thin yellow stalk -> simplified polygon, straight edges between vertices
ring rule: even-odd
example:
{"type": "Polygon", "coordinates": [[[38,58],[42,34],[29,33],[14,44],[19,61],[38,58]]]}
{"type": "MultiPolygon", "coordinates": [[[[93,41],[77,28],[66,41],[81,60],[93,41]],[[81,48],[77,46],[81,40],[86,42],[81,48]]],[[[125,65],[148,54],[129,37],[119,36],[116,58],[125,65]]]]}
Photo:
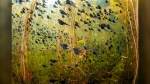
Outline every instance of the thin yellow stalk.
{"type": "MultiPolygon", "coordinates": [[[[73,35],[69,35],[72,36],[70,39],[71,39],[71,41],[72,43],[70,43],[71,44],[71,49],[74,48],[75,45],[74,45],[75,43],[74,42],[75,41],[75,37],[74,34],[76,34],[74,33],[74,27],[73,26],[74,23],[73,23],[73,16],[72,16],[72,13],[70,14],[71,15],[71,26],[70,26],[71,27],[70,30],[72,30],[73,31],[73,35]],[[73,36],[74,36],[74,37],[73,36]],[[71,38],[72,38],[72,39],[71,38]]],[[[72,64],[72,66],[74,64],[74,59],[72,55],[73,55],[73,52],[71,51],[71,60],[70,60],[72,64]]],[[[71,6],[68,6],[68,8],[71,8],[71,6]]],[[[71,34],[71,31],[70,31],[70,34],[71,34]]]]}
{"type": "MultiPolygon", "coordinates": [[[[18,40],[19,40],[18,33],[18,32],[17,30],[16,37],[17,39],[16,38],[16,43],[20,42],[18,40]]],[[[18,46],[16,44],[17,48],[16,50],[17,52],[17,59],[19,57],[18,53],[19,49],[19,43],[18,46]]],[[[18,23],[18,27],[21,25],[21,24],[22,14],[18,23]]],[[[20,28],[18,28],[18,29],[19,29],[20,28]]]]}
{"type": "Polygon", "coordinates": [[[79,70],[86,76],[85,72],[81,69],[78,67],[79,70]]]}
{"type": "MultiPolygon", "coordinates": [[[[58,56],[60,56],[59,53],[59,45],[58,47],[59,43],[59,41],[56,37],[56,46],[57,54],[56,52],[57,58],[58,60],[58,56]]],[[[59,25],[57,23],[56,32],[56,36],[58,36],[58,31],[59,25]]],[[[59,18],[58,11],[59,10],[56,10],[57,16],[56,15],[57,19],[59,18]]],[[[59,58],[60,61],[60,57],[59,58]]]]}

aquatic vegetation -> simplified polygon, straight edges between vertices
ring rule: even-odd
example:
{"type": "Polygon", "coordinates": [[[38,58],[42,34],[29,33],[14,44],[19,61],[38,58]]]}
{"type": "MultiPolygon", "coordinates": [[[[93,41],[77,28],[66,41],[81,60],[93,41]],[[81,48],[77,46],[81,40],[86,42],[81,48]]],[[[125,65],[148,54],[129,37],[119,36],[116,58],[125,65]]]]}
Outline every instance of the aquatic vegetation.
{"type": "Polygon", "coordinates": [[[38,83],[43,84],[94,84],[107,84],[111,83],[122,84],[134,84],[136,79],[138,68],[138,0],[75,0],[17,0],[16,2],[12,1],[12,52],[12,83],[15,84],[17,83],[34,84],[38,83]]]}

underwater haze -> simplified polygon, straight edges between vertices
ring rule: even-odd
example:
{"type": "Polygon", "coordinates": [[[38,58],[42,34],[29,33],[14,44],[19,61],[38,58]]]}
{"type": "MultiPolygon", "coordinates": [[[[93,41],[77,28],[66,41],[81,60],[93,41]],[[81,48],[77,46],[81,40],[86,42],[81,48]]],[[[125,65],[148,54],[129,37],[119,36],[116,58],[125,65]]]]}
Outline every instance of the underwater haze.
{"type": "Polygon", "coordinates": [[[138,69],[138,6],[138,0],[12,0],[12,83],[15,84],[134,84],[136,80],[138,69]]]}

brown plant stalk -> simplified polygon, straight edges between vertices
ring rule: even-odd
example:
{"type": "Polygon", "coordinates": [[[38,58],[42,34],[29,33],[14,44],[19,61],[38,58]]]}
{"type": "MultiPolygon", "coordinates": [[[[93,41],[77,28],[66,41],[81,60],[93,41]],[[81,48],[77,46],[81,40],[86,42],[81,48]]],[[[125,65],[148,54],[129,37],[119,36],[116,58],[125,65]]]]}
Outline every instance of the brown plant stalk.
{"type": "MultiPolygon", "coordinates": [[[[138,55],[139,57],[138,52],[138,47],[137,43],[138,45],[138,40],[136,40],[134,35],[133,32],[132,24],[130,18],[129,14],[128,5],[128,3],[129,5],[128,0],[127,1],[127,10],[130,23],[132,34],[134,42],[136,53],[136,68],[133,81],[133,84],[135,84],[136,79],[138,71],[138,59],[139,61],[138,55]]],[[[138,31],[138,21],[137,23],[138,19],[137,21],[138,17],[136,16],[136,21],[135,19],[136,22],[135,23],[137,31],[138,31]]],[[[136,6],[138,6],[138,2],[137,0],[136,6]]],[[[137,11],[139,10],[137,9],[138,7],[136,9],[136,13],[138,13],[137,11]]],[[[137,33],[136,33],[137,35],[139,34],[137,33]]],[[[135,14],[137,15],[139,14],[135,14]]],[[[133,4],[133,3],[132,2],[132,4],[133,4]]],[[[134,12],[134,11],[133,10],[133,12],[134,12]]],[[[138,39],[138,36],[137,37],[138,39]]]]}

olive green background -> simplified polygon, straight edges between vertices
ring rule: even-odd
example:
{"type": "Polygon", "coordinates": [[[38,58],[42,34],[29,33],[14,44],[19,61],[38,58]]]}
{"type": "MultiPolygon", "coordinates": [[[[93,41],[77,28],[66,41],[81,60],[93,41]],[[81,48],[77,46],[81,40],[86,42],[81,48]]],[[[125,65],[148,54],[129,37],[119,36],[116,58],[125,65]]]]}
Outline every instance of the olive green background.
{"type": "MultiPolygon", "coordinates": [[[[138,75],[136,84],[150,84],[150,0],[139,0],[139,73],[138,75]]],[[[0,0],[0,84],[11,84],[11,11],[14,9],[11,9],[11,0],[0,0]]]]}

